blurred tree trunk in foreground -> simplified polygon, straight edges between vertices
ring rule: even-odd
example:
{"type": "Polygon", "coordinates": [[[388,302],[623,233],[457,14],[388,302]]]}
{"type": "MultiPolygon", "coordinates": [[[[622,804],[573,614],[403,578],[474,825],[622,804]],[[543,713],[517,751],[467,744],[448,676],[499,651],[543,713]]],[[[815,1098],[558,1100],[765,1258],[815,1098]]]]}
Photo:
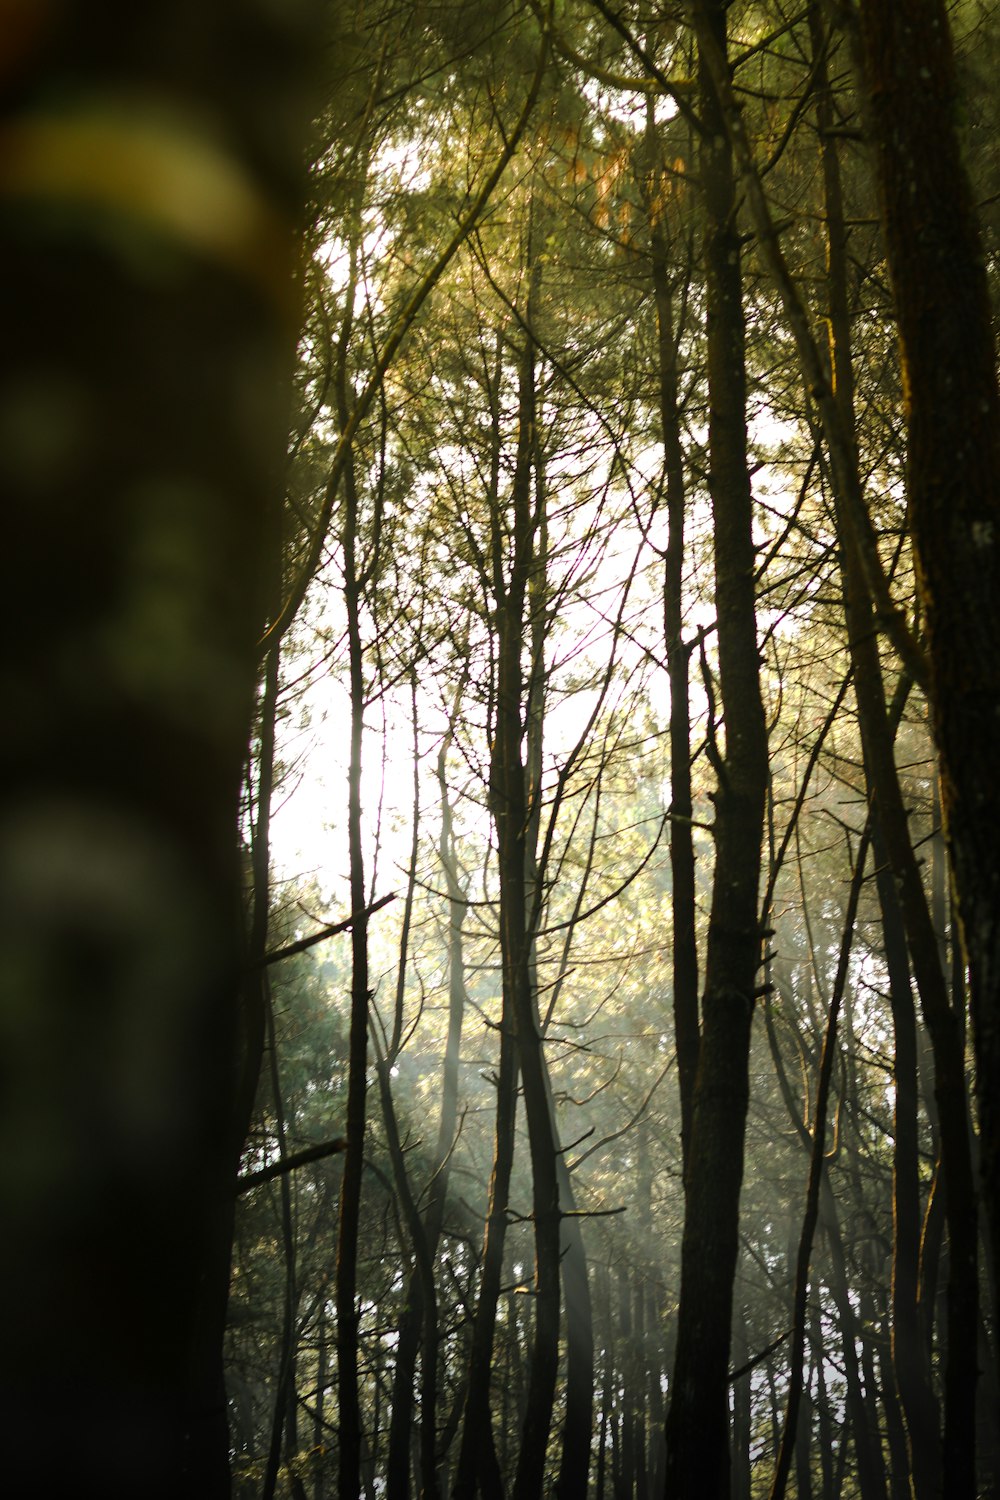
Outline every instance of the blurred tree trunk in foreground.
{"type": "Polygon", "coordinates": [[[312,5],[267,10],[229,0],[133,5],[65,3],[0,5],[0,278],[4,339],[0,377],[0,478],[5,516],[3,693],[12,714],[4,737],[0,837],[0,1038],[6,1071],[0,1106],[2,1194],[7,1222],[0,1273],[3,1292],[5,1477],[13,1492],[35,1492],[55,1423],[75,1488],[108,1496],[228,1494],[228,1450],[221,1359],[234,1169],[240,943],[237,826],[284,432],[280,394],[294,334],[294,225],[308,92],[304,62],[312,5]]]}

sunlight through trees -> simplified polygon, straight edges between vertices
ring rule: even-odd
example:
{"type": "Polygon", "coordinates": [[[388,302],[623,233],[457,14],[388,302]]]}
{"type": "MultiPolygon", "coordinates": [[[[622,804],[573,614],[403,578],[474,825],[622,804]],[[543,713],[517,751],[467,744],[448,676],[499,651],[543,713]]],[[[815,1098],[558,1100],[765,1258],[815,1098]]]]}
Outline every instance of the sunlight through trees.
{"type": "Polygon", "coordinates": [[[7,1430],[24,1432],[18,1492],[27,1493],[50,1427],[67,1433],[86,1483],[107,1493],[307,1500],[967,1500],[1000,1494],[997,1253],[1000,1248],[1000,586],[1000,411],[996,367],[999,14],[993,0],[337,0],[333,5],[185,4],[122,28],[107,3],[89,40],[82,3],[11,15],[1,176],[6,270],[0,458],[11,503],[4,592],[20,629],[5,658],[12,716],[0,851],[4,879],[5,1199],[18,1226],[6,1250],[7,1430]]]}

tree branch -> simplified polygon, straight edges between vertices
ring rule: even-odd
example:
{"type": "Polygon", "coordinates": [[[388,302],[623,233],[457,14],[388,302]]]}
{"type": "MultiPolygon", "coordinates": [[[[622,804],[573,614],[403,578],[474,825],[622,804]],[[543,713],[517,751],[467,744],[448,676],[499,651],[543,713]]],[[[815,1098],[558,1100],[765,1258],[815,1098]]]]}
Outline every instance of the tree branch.
{"type": "Polygon", "coordinates": [[[255,1171],[241,1175],[237,1178],[235,1192],[240,1195],[259,1185],[295,1170],[304,1165],[327,1158],[345,1151],[347,1144],[346,1138],[340,1137],[305,1148],[255,1171]]]}
{"type": "Polygon", "coordinates": [[[396,893],[389,893],[367,907],[352,914],[339,922],[324,927],[318,932],[298,940],[266,954],[250,966],[251,970],[266,967],[309,950],[328,938],[348,930],[362,918],[370,916],[396,899],[396,893]]]}

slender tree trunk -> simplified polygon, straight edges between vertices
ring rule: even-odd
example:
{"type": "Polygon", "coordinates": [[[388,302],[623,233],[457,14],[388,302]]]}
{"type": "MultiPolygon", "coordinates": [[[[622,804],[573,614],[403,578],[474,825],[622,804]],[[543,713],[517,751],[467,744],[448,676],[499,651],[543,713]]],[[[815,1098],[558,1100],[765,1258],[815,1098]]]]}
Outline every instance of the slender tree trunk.
{"type": "Polygon", "coordinates": [[[796,1426],[795,1455],[796,1481],[796,1500],[812,1500],[813,1493],[812,1470],[812,1434],[811,1403],[809,1395],[809,1377],[807,1373],[802,1404],[803,1409],[796,1426]]]}
{"type": "Polygon", "coordinates": [[[822,1221],[830,1254],[830,1287],[837,1314],[847,1392],[846,1411],[853,1439],[858,1475],[858,1485],[862,1500],[886,1500],[886,1476],[877,1423],[870,1420],[862,1357],[858,1352],[862,1337],[859,1317],[851,1294],[846,1257],[835,1200],[828,1179],[824,1179],[822,1202],[822,1221]]]}
{"type": "Polygon", "coordinates": [[[517,1088],[517,1061],[513,1038],[506,1021],[501,1021],[500,1052],[496,1077],[497,1093],[496,1131],[480,1285],[473,1321],[460,1445],[451,1500],[473,1500],[478,1486],[485,1500],[504,1500],[493,1447],[490,1391],[497,1305],[500,1297],[511,1171],[513,1163],[517,1088]]]}
{"type": "MultiPolygon", "coordinates": [[[[707,338],[710,402],[710,485],[714,518],[720,684],[726,736],[725,758],[719,766],[715,824],[716,862],[707,950],[701,1038],[685,1189],[685,1217],[676,1358],[667,1423],[667,1496],[672,1500],[729,1500],[728,1378],[733,1286],[739,1245],[739,1203],[743,1169],[750,1034],[760,956],[760,933],[757,909],[767,773],[767,735],[760,690],[755,614],[752,503],[746,448],[745,324],[732,155],[712,77],[700,58],[700,99],[704,127],[700,167],[706,214],[705,242],[707,338]]],[[[700,9],[718,47],[726,48],[726,8],[722,0],[709,0],[700,9]]]]}
{"type": "Polygon", "coordinates": [[[940,1475],[941,1454],[939,1409],[933,1388],[919,1295],[921,1213],[919,1179],[917,1033],[902,916],[880,832],[876,827],[874,842],[876,873],[893,1019],[894,1138],[893,1143],[893,1251],[891,1293],[891,1348],[893,1377],[906,1429],[914,1496],[933,1495],[940,1475]]]}
{"type": "MultiPolygon", "coordinates": [[[[280,680],[280,645],[276,645],[265,655],[258,715],[258,737],[250,856],[251,866],[251,911],[246,946],[245,974],[241,998],[242,1043],[234,1125],[234,1150],[241,1151],[253,1118],[267,1034],[270,995],[265,957],[268,949],[270,917],[270,828],[274,783],[275,738],[280,680]]],[[[272,588],[272,608],[281,607],[277,589],[272,588]]],[[[272,568],[272,585],[279,583],[281,570],[272,568]]]]}
{"type": "MultiPolygon", "coordinates": [[[[857,1320],[851,1298],[846,1259],[838,1218],[837,1205],[828,1177],[821,1178],[820,1221],[827,1240],[830,1258],[829,1283],[840,1326],[846,1391],[846,1408],[854,1434],[857,1457],[859,1486],[862,1500],[885,1500],[885,1480],[880,1458],[877,1432],[871,1430],[864,1403],[863,1383],[857,1350],[858,1333],[857,1320]]],[[[791,1091],[770,1013],[766,1012],[767,1033],[780,1087],[790,1118],[803,1146],[808,1150],[811,1145],[808,1129],[791,1091]]],[[[829,1440],[822,1435],[829,1426],[829,1411],[826,1401],[817,1397],[822,1445],[829,1440]]],[[[821,1359],[815,1348],[822,1336],[813,1326],[814,1364],[821,1359]]],[[[817,1389],[822,1387],[823,1363],[817,1363],[817,1389]]]]}
{"type": "Polygon", "coordinates": [[[650,102],[647,115],[647,151],[650,173],[651,267],[655,301],[661,437],[663,442],[668,531],[663,583],[664,629],[670,692],[671,817],[669,843],[671,867],[673,1012],[681,1109],[682,1158],[687,1159],[699,1045],[698,960],[696,941],[695,865],[692,828],[691,737],[689,693],[690,646],[683,640],[683,587],[686,492],[677,361],[677,338],[668,255],[666,186],[650,102]]]}
{"type": "MultiPolygon", "coordinates": [[[[361,613],[363,589],[357,555],[359,504],[353,462],[349,457],[344,474],[344,515],[341,535],[347,627],[350,695],[350,746],[348,776],[348,841],[350,905],[357,916],[351,927],[351,982],[345,1151],[338,1224],[335,1295],[337,1315],[336,1341],[338,1380],[338,1500],[356,1500],[360,1492],[363,1439],[358,1380],[359,1348],[359,1315],[357,1285],[357,1259],[366,1128],[369,1000],[367,895],[362,834],[361,782],[365,699],[361,613]]],[[[349,419],[346,358],[351,310],[347,311],[338,362],[338,416],[343,430],[349,419]]]]}
{"type": "MultiPolygon", "coordinates": [[[[287,1146],[269,969],[265,962],[269,939],[271,891],[270,870],[270,839],[277,715],[280,686],[281,645],[277,641],[265,655],[259,705],[256,765],[251,757],[247,783],[256,768],[256,784],[253,789],[251,850],[251,908],[241,1009],[243,1041],[235,1126],[234,1146],[241,1149],[250,1127],[266,1050],[280,1161],[286,1158],[287,1146]]],[[[286,1275],[279,1365],[271,1433],[261,1500],[269,1500],[275,1489],[288,1407],[288,1379],[293,1360],[292,1348],[296,1298],[295,1285],[295,1250],[289,1180],[282,1172],[279,1187],[283,1251],[286,1275]]],[[[272,616],[280,609],[281,557],[279,548],[271,559],[270,612],[272,616]]]]}
{"type": "Polygon", "coordinates": [[[884,1450],[881,1438],[882,1416],[886,1402],[877,1376],[876,1357],[880,1340],[880,1318],[871,1284],[863,1284],[858,1300],[858,1327],[861,1350],[860,1360],[863,1382],[863,1393],[868,1445],[874,1462],[877,1466],[882,1493],[886,1494],[887,1476],[884,1450]]]}
{"type": "Polygon", "coordinates": [[[325,1457],[328,1446],[328,1438],[325,1423],[328,1348],[325,1303],[325,1298],[320,1309],[317,1328],[317,1355],[316,1390],[312,1434],[312,1445],[317,1459],[313,1483],[313,1500],[325,1500],[326,1490],[326,1466],[325,1457]]]}
{"type": "MultiPolygon", "coordinates": [[[[441,798],[441,828],[439,838],[439,858],[448,893],[448,1022],[442,1078],[442,1099],[437,1142],[431,1168],[429,1197],[419,1231],[425,1244],[428,1261],[433,1265],[441,1235],[449,1178],[448,1159],[454,1140],[458,1116],[458,1064],[466,1000],[463,933],[467,902],[458,874],[453,834],[453,815],[447,787],[447,756],[467,679],[463,675],[453,703],[449,727],[438,754],[437,774],[441,798]]],[[[394,1373],[386,1479],[388,1500],[407,1500],[410,1493],[410,1445],[415,1396],[414,1381],[418,1355],[423,1344],[423,1360],[437,1362],[438,1330],[436,1316],[432,1326],[428,1317],[425,1274],[419,1262],[411,1270],[398,1335],[394,1373]]],[[[425,1464],[422,1485],[427,1495],[438,1482],[436,1455],[425,1441],[425,1458],[432,1459],[430,1471],[425,1464]]],[[[428,1400],[421,1400],[422,1433],[436,1432],[436,1416],[428,1400]]],[[[424,1381],[424,1394],[429,1398],[437,1383],[424,1381]]]]}
{"type": "MultiPolygon", "coordinates": [[[[452,1500],[473,1500],[478,1484],[485,1500],[503,1500],[503,1491],[492,1434],[490,1393],[497,1306],[500,1298],[510,1183],[514,1157],[518,1067],[507,984],[502,985],[499,1056],[496,1076],[497,1098],[493,1168],[491,1175],[479,1290],[473,1320],[459,1450],[454,1479],[452,1500]]],[[[499,415],[503,343],[498,332],[497,341],[489,490],[491,512],[494,597],[501,597],[503,589],[499,527],[501,438],[499,415]]]]}
{"type": "Polygon", "coordinates": [[[618,1325],[621,1350],[621,1384],[622,1396],[618,1480],[616,1486],[616,1500],[635,1500],[636,1429],[635,1333],[633,1327],[630,1277],[627,1263],[621,1262],[618,1269],[618,1325]]]}
{"type": "MultiPolygon", "coordinates": [[[[285,1275],[281,1337],[270,1442],[260,1500],[274,1500],[283,1448],[287,1450],[286,1437],[295,1430],[296,1392],[295,1388],[297,1291],[295,1226],[292,1203],[292,1186],[288,1171],[279,1175],[281,1235],[285,1275]]],[[[287,1160],[287,1134],[272,1002],[266,970],[263,978],[267,1008],[267,1043],[272,1102],[274,1108],[279,1161],[287,1160]]]]}
{"type": "MultiPolygon", "coordinates": [[[[752,1479],[751,1449],[752,1437],[752,1385],[748,1375],[735,1381],[733,1388],[733,1454],[730,1495],[732,1500],[750,1500],[752,1479]]],[[[737,1318],[733,1353],[737,1364],[741,1367],[751,1358],[745,1312],[743,1308],[737,1318]]]]}
{"type": "MultiPolygon", "coordinates": [[[[635,1347],[634,1403],[635,1407],[635,1487],[637,1500],[645,1500],[648,1493],[647,1449],[647,1423],[646,1332],[645,1314],[646,1310],[645,1290],[641,1276],[633,1275],[633,1319],[635,1347]]],[[[658,1409],[655,1416],[658,1423],[660,1415],[658,1409]]]]}
{"type": "MultiPolygon", "coordinates": [[[[521,748],[526,705],[523,664],[528,586],[534,564],[538,515],[533,515],[531,479],[535,449],[535,354],[531,326],[538,265],[532,264],[527,313],[528,327],[519,375],[518,441],[511,500],[513,535],[507,576],[497,600],[498,676],[494,745],[491,763],[491,802],[497,834],[500,887],[500,935],[505,1004],[513,1024],[523,1089],[531,1165],[535,1250],[534,1331],[525,1422],[512,1493],[514,1500],[533,1500],[541,1491],[558,1367],[560,1310],[560,1223],[557,1158],[532,970],[534,903],[529,896],[529,863],[533,854],[526,843],[530,817],[526,769],[521,748]]],[[[498,582],[505,571],[499,558],[494,559],[498,582]]]]}
{"type": "MultiPolygon", "coordinates": [[[[878,1351],[881,1377],[880,1386],[883,1393],[884,1422],[889,1474],[889,1500],[912,1500],[911,1477],[912,1465],[902,1409],[898,1394],[898,1386],[894,1372],[891,1349],[883,1338],[878,1351]]],[[[932,1441],[938,1442],[937,1422],[932,1433],[932,1441]]]]}
{"type": "MultiPolygon", "coordinates": [[[[419,1450],[422,1500],[437,1500],[441,1492],[436,1453],[437,1418],[437,1297],[431,1244],[411,1188],[391,1092],[389,1058],[380,1057],[377,1070],[389,1151],[397,1195],[413,1248],[415,1264],[414,1270],[419,1286],[418,1315],[424,1330],[422,1368],[421,1420],[419,1450]]],[[[397,1465],[402,1463],[402,1456],[396,1458],[397,1465]]]]}
{"type": "Polygon", "coordinates": [[[565,1413],[559,1473],[553,1492],[557,1500],[586,1500],[591,1459],[591,1435],[594,1403],[594,1343],[593,1316],[586,1251],[580,1221],[574,1216],[575,1199],[564,1155],[560,1152],[556,1162],[559,1194],[562,1211],[560,1249],[566,1329],[566,1368],[565,1413]]]}
{"type": "Polygon", "coordinates": [[[834,1444],[825,1377],[825,1341],[823,1336],[822,1317],[819,1309],[814,1309],[811,1328],[812,1357],[816,1375],[816,1403],[822,1500],[834,1500],[833,1463],[834,1444]]]}
{"type": "Polygon", "coordinates": [[[995,1496],[1000,1494],[1000,1373],[998,1369],[995,1320],[991,1325],[982,1319],[980,1328],[979,1353],[981,1372],[979,1387],[979,1408],[977,1428],[978,1435],[979,1477],[982,1495],[995,1496]]]}
{"type": "Polygon", "coordinates": [[[667,1360],[664,1345],[663,1332],[665,1324],[665,1311],[651,1272],[647,1292],[648,1300],[647,1321],[650,1354],[647,1367],[648,1447],[647,1471],[649,1476],[647,1500],[660,1500],[665,1482],[665,1453],[663,1423],[657,1419],[662,1411],[667,1360]]]}
{"type": "Polygon", "coordinates": [[[607,1489],[607,1475],[609,1467],[613,1470],[613,1464],[608,1463],[609,1434],[613,1442],[614,1416],[614,1396],[616,1373],[614,1329],[614,1315],[611,1303],[611,1287],[609,1270],[605,1265],[598,1273],[598,1301],[604,1312],[599,1442],[595,1474],[595,1500],[605,1500],[607,1489]]]}
{"type": "Polygon", "coordinates": [[[809,1277],[814,1235],[819,1218],[825,1154],[827,1119],[840,1009],[848,977],[848,968],[870,837],[867,825],[857,852],[821,1057],[818,1079],[805,1210],[798,1248],[794,1290],[789,1379],[785,1421],[775,1472],[770,1492],[770,1500],[783,1500],[796,1449],[797,1427],[802,1396],[807,1327],[809,1277]]]}
{"type": "MultiPolygon", "coordinates": [[[[413,1403],[412,1364],[400,1379],[400,1357],[414,1359],[422,1341],[421,1419],[419,1431],[420,1490],[423,1500],[439,1500],[440,1486],[437,1458],[438,1330],[437,1293],[434,1266],[439,1232],[430,1233],[420,1212],[406,1162],[392,1093],[391,1074],[402,1045],[407,987],[409,938],[416,887],[420,821],[420,767],[417,686],[415,668],[410,675],[413,738],[412,755],[413,799],[411,809],[411,844],[403,918],[400,935],[393,1021],[388,1047],[384,1055],[377,1039],[379,1092],[397,1198],[415,1258],[394,1371],[386,1477],[389,1492],[402,1478],[404,1495],[409,1493],[409,1445],[399,1444],[401,1422],[394,1400],[400,1395],[407,1432],[411,1424],[413,1403]],[[411,1349],[402,1348],[405,1333],[411,1334],[411,1349]]],[[[441,748],[445,755],[449,736],[441,748]]],[[[442,823],[448,822],[443,810],[442,823]]]]}
{"type": "MultiPolygon", "coordinates": [[[[541,1060],[555,1161],[560,1210],[560,1260],[565,1308],[565,1402],[559,1470],[553,1489],[554,1500],[586,1500],[590,1460],[590,1443],[581,1441],[581,1434],[590,1433],[593,1419],[594,1375],[594,1345],[593,1318],[586,1250],[571,1177],[561,1145],[548,1061],[542,1049],[541,1060]]],[[[535,499],[535,537],[534,558],[528,581],[530,665],[526,689],[525,739],[528,804],[525,836],[526,900],[530,930],[530,961],[533,1013],[540,1037],[545,1036],[538,1003],[537,960],[535,936],[544,908],[543,879],[537,863],[543,804],[543,749],[547,683],[545,649],[548,632],[548,527],[545,465],[536,416],[532,446],[535,499]]]]}

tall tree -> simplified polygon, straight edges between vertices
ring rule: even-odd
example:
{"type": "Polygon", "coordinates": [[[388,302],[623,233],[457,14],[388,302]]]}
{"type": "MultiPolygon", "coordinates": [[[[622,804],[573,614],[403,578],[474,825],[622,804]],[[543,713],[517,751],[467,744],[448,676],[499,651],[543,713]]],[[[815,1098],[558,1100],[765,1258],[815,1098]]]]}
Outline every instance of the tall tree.
{"type": "Polygon", "coordinates": [[[79,1488],[113,1496],[228,1493],[228,1442],[220,1363],[235,1165],[236,1009],[240,955],[237,825],[241,773],[248,743],[284,422],[280,390],[288,369],[295,313],[292,274],[315,16],[310,4],[282,14],[230,0],[137,7],[68,3],[5,9],[2,90],[2,481],[8,525],[2,565],[4,600],[31,628],[3,648],[4,687],[21,709],[17,732],[5,736],[0,841],[3,1047],[8,1069],[3,1102],[2,1190],[9,1224],[0,1264],[7,1359],[1,1400],[8,1484],[33,1490],[56,1412],[79,1488]]]}
{"type": "MultiPolygon", "coordinates": [[[[702,49],[699,68],[700,170],[705,216],[704,244],[706,339],[709,391],[709,482],[714,522],[714,546],[720,688],[725,729],[725,753],[718,756],[714,831],[716,855],[702,1007],[702,1027],[693,1097],[690,1143],[685,1163],[685,1215],[676,1356],[667,1419],[667,1496],[683,1500],[698,1494],[720,1500],[729,1495],[729,1355],[749,1077],[750,1034],[761,954],[757,903],[767,777],[767,734],[760,688],[754,581],[753,509],[747,453],[745,332],[735,170],[719,97],[702,49]]],[[[724,56],[727,43],[727,7],[722,0],[706,0],[699,7],[702,24],[724,56]]]]}
{"type": "MultiPolygon", "coordinates": [[[[826,129],[823,156],[827,224],[830,355],[834,393],[852,463],[840,466],[834,482],[842,543],[845,609],[867,778],[879,828],[879,838],[895,880],[896,891],[887,897],[886,944],[893,937],[894,902],[907,935],[916,982],[934,1055],[935,1090],[941,1122],[950,1248],[944,1461],[955,1493],[971,1493],[974,1482],[975,1347],[977,1334],[976,1211],[964,1072],[964,1027],[950,1000],[928,904],[912,843],[895,764],[884,683],[861,561],[846,513],[844,486],[855,489],[854,509],[864,506],[856,454],[851,329],[847,292],[846,235],[836,145],[826,129]]],[[[909,1360],[900,1391],[913,1398],[905,1402],[913,1456],[916,1491],[937,1489],[939,1464],[925,1402],[917,1417],[919,1362],[909,1360]]],[[[901,1229],[908,1219],[907,1184],[899,1178],[901,1229]]],[[[906,1058],[905,1018],[901,1017],[900,1062],[906,1058]]],[[[897,1004],[906,1004],[897,988],[897,1004]]]]}
{"type": "Polygon", "coordinates": [[[934,733],[940,757],[942,810],[956,884],[963,946],[968,967],[979,1107],[981,1175],[995,1289],[1000,1251],[1000,848],[992,833],[1000,816],[1000,785],[995,773],[1000,753],[1000,409],[992,306],[976,209],[957,133],[958,90],[950,25],[944,0],[861,0],[860,31],[889,265],[899,330],[907,419],[907,492],[920,598],[927,638],[934,733]]]}

